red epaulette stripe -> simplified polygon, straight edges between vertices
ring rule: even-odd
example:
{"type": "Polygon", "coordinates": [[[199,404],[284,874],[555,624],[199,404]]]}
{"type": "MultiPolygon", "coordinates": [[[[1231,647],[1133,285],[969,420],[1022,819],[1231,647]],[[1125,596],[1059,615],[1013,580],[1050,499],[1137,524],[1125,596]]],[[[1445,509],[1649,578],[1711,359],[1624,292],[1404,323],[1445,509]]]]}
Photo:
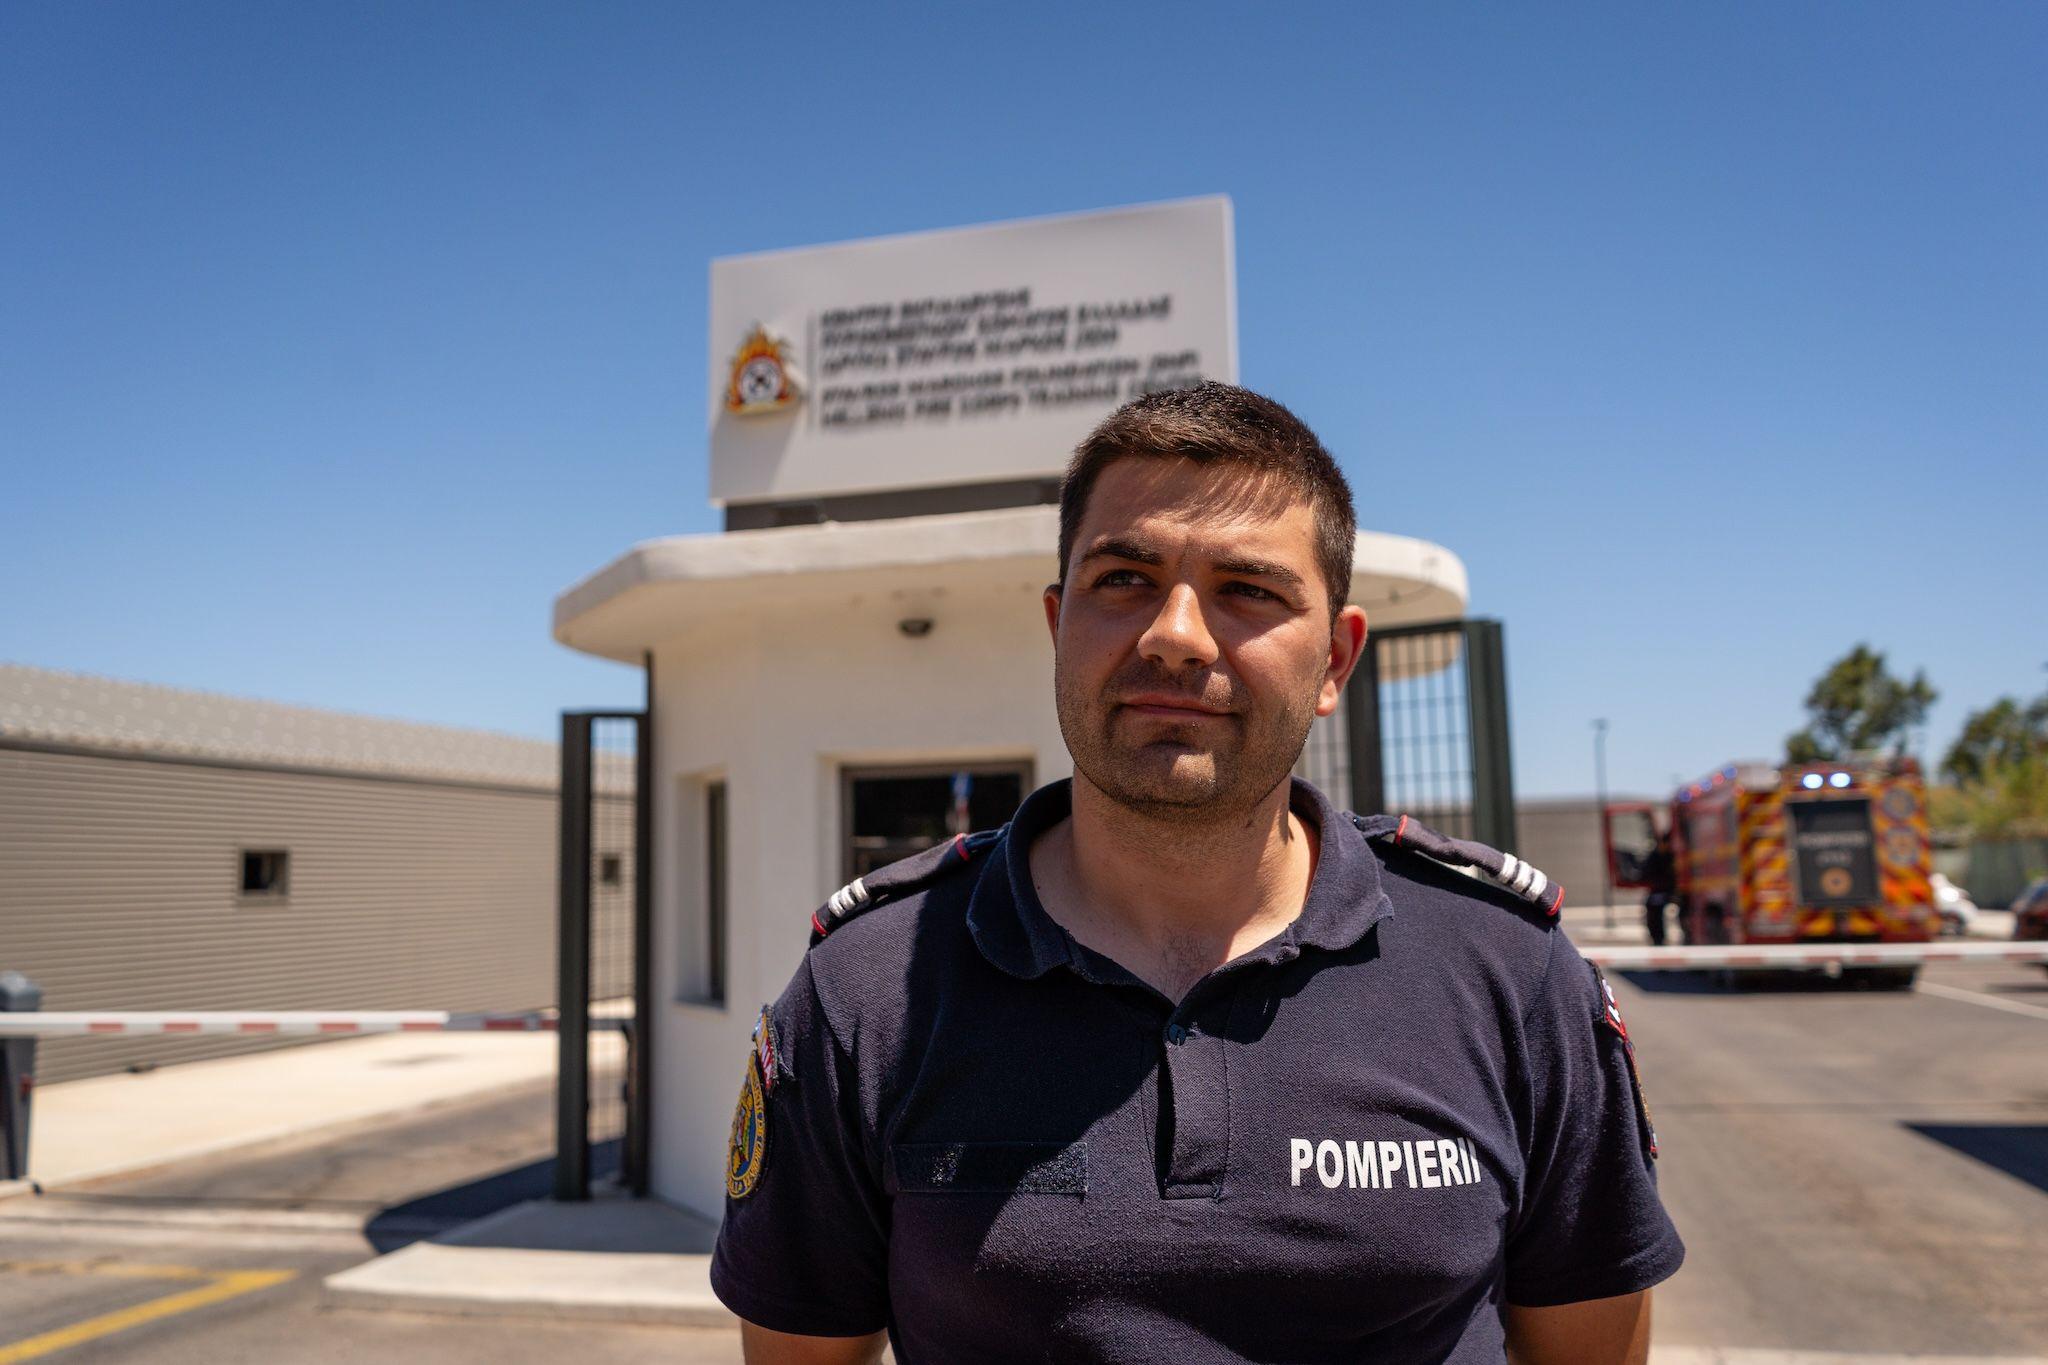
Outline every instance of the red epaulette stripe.
{"type": "Polygon", "coordinates": [[[829,932],[825,924],[822,923],[818,915],[815,912],[811,918],[811,923],[813,931],[821,937],[826,936],[829,932]]]}
{"type": "Polygon", "coordinates": [[[1560,914],[1565,892],[1564,884],[1556,883],[1556,894],[1547,908],[1548,916],[1555,917],[1560,914]]]}
{"type": "Polygon", "coordinates": [[[1404,814],[1401,818],[1394,834],[1394,843],[1398,846],[1400,843],[1409,817],[1404,814]]]}
{"type": "Polygon", "coordinates": [[[966,846],[966,835],[957,833],[952,840],[952,850],[964,860],[968,860],[969,856],[966,846]]]}

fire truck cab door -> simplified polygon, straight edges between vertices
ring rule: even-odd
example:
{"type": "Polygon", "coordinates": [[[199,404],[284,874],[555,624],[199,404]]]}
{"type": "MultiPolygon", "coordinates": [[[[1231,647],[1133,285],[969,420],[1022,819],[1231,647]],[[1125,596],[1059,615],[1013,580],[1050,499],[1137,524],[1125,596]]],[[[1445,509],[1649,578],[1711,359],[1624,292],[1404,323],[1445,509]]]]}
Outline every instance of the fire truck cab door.
{"type": "Polygon", "coordinates": [[[1612,885],[1616,888],[1641,888],[1647,886],[1643,873],[1645,864],[1656,844],[1656,829],[1653,806],[1645,803],[1613,803],[1603,807],[1603,841],[1612,885]]]}

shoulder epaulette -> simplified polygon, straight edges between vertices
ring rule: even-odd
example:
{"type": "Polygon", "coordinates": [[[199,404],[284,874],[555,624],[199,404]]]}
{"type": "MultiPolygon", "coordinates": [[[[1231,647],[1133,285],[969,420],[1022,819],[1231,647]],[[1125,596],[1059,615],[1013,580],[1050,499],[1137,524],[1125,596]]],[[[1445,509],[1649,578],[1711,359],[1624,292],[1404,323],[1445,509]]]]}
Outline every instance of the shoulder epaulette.
{"type": "Polygon", "coordinates": [[[1551,881],[1542,871],[1513,855],[1475,841],[1453,838],[1434,830],[1407,816],[1353,816],[1352,820],[1368,839],[1411,851],[1458,870],[1470,872],[1526,900],[1554,920],[1560,913],[1564,896],[1564,885],[1551,881]]]}
{"type": "Polygon", "coordinates": [[[913,894],[970,865],[1002,836],[1008,825],[998,829],[954,836],[952,840],[871,871],[836,891],[812,917],[809,945],[814,947],[839,925],[878,906],[913,894]]]}

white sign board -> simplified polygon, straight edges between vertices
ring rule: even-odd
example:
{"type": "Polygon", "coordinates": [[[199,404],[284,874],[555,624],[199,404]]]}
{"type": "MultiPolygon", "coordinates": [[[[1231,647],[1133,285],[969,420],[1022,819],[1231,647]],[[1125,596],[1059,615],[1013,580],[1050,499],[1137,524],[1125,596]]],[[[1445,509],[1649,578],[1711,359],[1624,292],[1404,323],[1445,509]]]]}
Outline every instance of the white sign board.
{"type": "Polygon", "coordinates": [[[1222,196],[715,260],[710,277],[710,492],[715,504],[773,501],[901,488],[1058,476],[1079,439],[1110,410],[1139,393],[1212,378],[1235,382],[1237,372],[1231,205],[1222,196]]]}

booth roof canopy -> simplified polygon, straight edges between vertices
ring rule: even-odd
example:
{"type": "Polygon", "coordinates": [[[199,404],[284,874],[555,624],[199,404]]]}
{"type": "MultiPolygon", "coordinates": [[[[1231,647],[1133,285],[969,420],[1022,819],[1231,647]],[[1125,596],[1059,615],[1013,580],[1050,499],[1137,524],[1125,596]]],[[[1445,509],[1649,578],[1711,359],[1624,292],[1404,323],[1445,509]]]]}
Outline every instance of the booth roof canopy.
{"type": "Polygon", "coordinates": [[[0,664],[0,743],[11,741],[158,758],[553,790],[560,779],[555,743],[484,731],[438,726],[10,664],[0,664]]]}
{"type": "MultiPolygon", "coordinates": [[[[710,617],[778,606],[823,603],[851,591],[918,590],[940,580],[954,589],[1040,587],[1056,575],[1057,507],[1030,507],[885,520],[833,523],[671,537],[641,543],[556,598],[553,636],[564,645],[603,657],[638,663],[645,651],[710,617]]],[[[1384,626],[1462,616],[1469,592],[1464,564],[1452,551],[1420,539],[1375,532],[1357,534],[1350,600],[1366,608],[1376,624],[1384,626]]]]}

